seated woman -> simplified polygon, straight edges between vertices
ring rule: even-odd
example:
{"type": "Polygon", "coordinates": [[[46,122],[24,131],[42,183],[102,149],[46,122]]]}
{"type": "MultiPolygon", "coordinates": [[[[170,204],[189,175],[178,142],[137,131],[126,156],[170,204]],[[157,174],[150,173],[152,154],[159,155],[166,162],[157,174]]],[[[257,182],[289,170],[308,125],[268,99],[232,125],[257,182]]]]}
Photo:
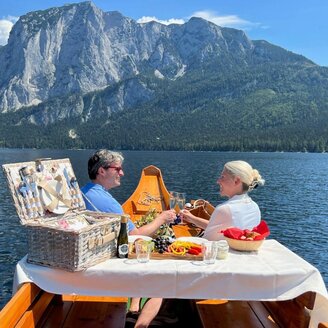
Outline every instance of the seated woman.
{"type": "Polygon", "coordinates": [[[225,164],[222,172],[217,182],[220,187],[220,195],[230,198],[226,202],[216,207],[209,220],[197,217],[187,210],[183,210],[181,214],[183,220],[191,223],[205,230],[203,237],[209,240],[216,240],[223,239],[223,235],[220,231],[230,227],[237,227],[241,229],[252,229],[260,223],[261,219],[261,214],[258,205],[247,194],[259,185],[264,185],[264,181],[257,169],[252,169],[251,165],[244,161],[232,161],[225,164]]]}

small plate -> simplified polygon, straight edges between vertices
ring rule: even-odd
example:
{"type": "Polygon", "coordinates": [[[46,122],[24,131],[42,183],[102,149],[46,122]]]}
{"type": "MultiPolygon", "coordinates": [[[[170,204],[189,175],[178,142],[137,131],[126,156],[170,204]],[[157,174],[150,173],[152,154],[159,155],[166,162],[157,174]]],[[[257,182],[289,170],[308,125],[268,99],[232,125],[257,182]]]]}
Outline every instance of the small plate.
{"type": "Polygon", "coordinates": [[[181,237],[177,238],[177,240],[182,241],[192,242],[194,243],[201,244],[206,241],[208,241],[207,239],[199,237],[193,237],[189,236],[191,237],[181,237]]]}
{"type": "Polygon", "coordinates": [[[137,239],[139,238],[147,241],[151,241],[152,239],[151,237],[143,235],[129,235],[128,238],[128,242],[133,242],[137,239]]]}

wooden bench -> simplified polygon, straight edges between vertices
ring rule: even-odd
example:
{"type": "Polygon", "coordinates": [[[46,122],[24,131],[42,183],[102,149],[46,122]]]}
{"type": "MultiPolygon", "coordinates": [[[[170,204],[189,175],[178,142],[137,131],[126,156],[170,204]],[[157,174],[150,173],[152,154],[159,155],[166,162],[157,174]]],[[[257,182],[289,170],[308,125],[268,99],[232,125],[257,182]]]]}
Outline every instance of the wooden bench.
{"type": "MultiPolygon", "coordinates": [[[[220,327],[227,328],[238,327],[242,328],[250,327],[254,328],[261,327],[269,328],[276,327],[301,328],[307,328],[309,324],[310,318],[309,310],[313,309],[315,298],[315,293],[308,292],[292,300],[282,301],[268,301],[264,302],[250,301],[236,301],[214,300],[208,300],[196,301],[196,306],[204,328],[209,328],[220,327]]],[[[318,328],[328,328],[328,323],[320,323],[318,328]]]]}
{"type": "Polygon", "coordinates": [[[241,328],[264,328],[262,327],[268,328],[279,327],[271,317],[268,311],[261,302],[234,301],[214,300],[205,300],[201,301],[197,301],[196,304],[201,321],[204,328],[214,328],[218,327],[227,328],[232,328],[236,327],[241,328]]]}
{"type": "Polygon", "coordinates": [[[58,295],[45,292],[35,285],[31,283],[26,283],[19,289],[15,295],[0,312],[0,322],[2,328],[17,327],[59,327],[63,326],[68,327],[111,327],[116,328],[124,327],[125,321],[127,297],[97,297],[58,295]]]}

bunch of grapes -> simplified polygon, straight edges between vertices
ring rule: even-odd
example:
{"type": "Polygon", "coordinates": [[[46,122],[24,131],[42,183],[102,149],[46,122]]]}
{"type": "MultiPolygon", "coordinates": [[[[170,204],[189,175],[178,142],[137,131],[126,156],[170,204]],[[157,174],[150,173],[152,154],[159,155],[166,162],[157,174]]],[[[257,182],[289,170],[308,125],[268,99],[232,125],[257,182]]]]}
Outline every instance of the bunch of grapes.
{"type": "Polygon", "coordinates": [[[175,226],[176,225],[181,223],[181,218],[179,214],[177,214],[175,219],[174,222],[175,226]]]}
{"type": "Polygon", "coordinates": [[[168,246],[172,243],[171,242],[170,238],[169,238],[165,236],[157,236],[153,241],[155,245],[155,250],[162,254],[163,253],[166,251],[167,251],[168,246]]]}

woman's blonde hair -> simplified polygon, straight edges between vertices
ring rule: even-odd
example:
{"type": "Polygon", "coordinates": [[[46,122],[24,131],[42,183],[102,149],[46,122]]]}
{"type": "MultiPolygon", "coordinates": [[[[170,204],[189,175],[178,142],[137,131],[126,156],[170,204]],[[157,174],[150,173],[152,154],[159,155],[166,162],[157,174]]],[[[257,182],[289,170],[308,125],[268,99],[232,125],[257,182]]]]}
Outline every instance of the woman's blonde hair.
{"type": "Polygon", "coordinates": [[[241,180],[243,184],[243,190],[247,192],[252,190],[258,186],[259,185],[264,185],[265,181],[261,176],[258,170],[252,168],[252,166],[248,163],[244,161],[238,160],[236,161],[232,161],[228,162],[224,165],[224,169],[228,171],[232,176],[239,177],[241,180]]]}

